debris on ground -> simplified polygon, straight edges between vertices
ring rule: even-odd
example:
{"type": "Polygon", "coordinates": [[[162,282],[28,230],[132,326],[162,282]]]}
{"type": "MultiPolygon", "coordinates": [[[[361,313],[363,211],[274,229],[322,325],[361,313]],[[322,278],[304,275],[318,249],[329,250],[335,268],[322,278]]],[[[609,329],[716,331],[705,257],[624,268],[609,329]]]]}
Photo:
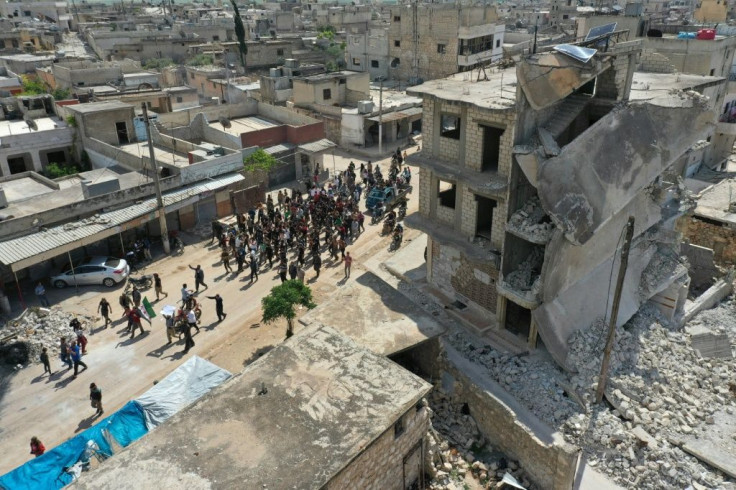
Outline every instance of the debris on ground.
{"type": "Polygon", "coordinates": [[[70,340],[75,340],[76,336],[73,330],[69,325],[72,319],[78,318],[86,333],[96,319],[67,312],[57,307],[47,308],[31,307],[18,317],[0,326],[0,339],[8,338],[7,342],[0,346],[0,361],[18,367],[24,367],[30,363],[41,363],[39,358],[44,346],[48,349],[49,357],[53,359],[59,355],[59,339],[63,336],[70,340]]]}
{"type": "Polygon", "coordinates": [[[517,462],[506,459],[502,453],[492,448],[478,428],[477,423],[463,404],[455,402],[445,395],[439,387],[430,392],[428,400],[432,415],[432,427],[427,436],[427,457],[425,461],[425,470],[431,479],[427,488],[434,490],[448,490],[454,488],[463,488],[463,483],[472,479],[475,488],[489,489],[496,488],[498,484],[505,476],[509,475],[519,482],[526,489],[536,489],[528,480],[523,470],[517,462]]]}
{"type": "Polygon", "coordinates": [[[527,201],[522,207],[511,215],[507,224],[507,228],[517,233],[530,239],[535,243],[547,243],[551,238],[554,229],[554,225],[542,207],[538,196],[534,196],[527,201]]]}
{"type": "Polygon", "coordinates": [[[399,283],[399,289],[449,327],[445,339],[465,357],[485,369],[488,375],[547,425],[563,434],[567,442],[581,447],[589,464],[623,487],[646,489],[697,487],[736,489],[736,484],[720,472],[682,450],[682,444],[718,429],[713,425],[716,413],[733,414],[736,410],[736,384],[730,384],[736,368],[736,359],[726,356],[722,358],[702,358],[693,347],[688,329],[694,326],[702,327],[716,335],[726,335],[732,345],[736,340],[736,299],[732,296],[713,309],[702,312],[683,329],[670,325],[653,306],[646,305],[622,328],[617,330],[605,400],[600,404],[593,403],[607,331],[607,322],[601,320],[570,337],[568,363],[576,372],[564,372],[544,350],[538,350],[527,356],[515,356],[499,351],[457,326],[455,321],[434,298],[405,283],[399,283]]]}

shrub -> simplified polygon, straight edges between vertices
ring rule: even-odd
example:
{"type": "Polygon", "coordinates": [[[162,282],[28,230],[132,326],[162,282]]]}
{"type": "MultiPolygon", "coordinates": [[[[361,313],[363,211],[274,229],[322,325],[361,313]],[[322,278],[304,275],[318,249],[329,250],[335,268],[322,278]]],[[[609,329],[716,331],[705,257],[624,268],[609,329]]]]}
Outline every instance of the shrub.
{"type": "Polygon", "coordinates": [[[59,164],[52,162],[46,166],[45,173],[48,178],[54,179],[67,176],[72,175],[79,173],[79,169],[74,165],[69,165],[59,164]]]}
{"type": "Polygon", "coordinates": [[[255,150],[255,152],[244,158],[244,166],[246,171],[253,171],[258,169],[267,171],[279,164],[276,158],[266,152],[262,149],[255,150]]]}

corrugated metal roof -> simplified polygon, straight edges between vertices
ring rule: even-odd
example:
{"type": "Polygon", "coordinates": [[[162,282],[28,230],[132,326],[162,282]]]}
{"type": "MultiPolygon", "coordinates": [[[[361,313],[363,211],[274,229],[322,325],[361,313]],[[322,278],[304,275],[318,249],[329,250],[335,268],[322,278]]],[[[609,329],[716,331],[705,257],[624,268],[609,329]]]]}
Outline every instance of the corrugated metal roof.
{"type": "MultiPolygon", "coordinates": [[[[156,198],[154,197],[130,205],[120,209],[103,213],[87,219],[71,222],[0,243],[0,262],[16,271],[78,247],[89,244],[116,233],[121,230],[121,225],[156,210],[156,198]]],[[[218,177],[164,194],[163,198],[164,204],[167,208],[206,191],[213,191],[244,179],[242,175],[236,173],[218,177]]]]}
{"type": "MultiPolygon", "coordinates": [[[[412,107],[404,110],[385,113],[381,116],[382,123],[384,123],[398,120],[403,119],[417,115],[422,114],[423,110],[422,107],[412,107]]],[[[372,117],[366,118],[371,121],[378,122],[379,120],[379,116],[374,116],[372,117]]]]}
{"type": "Polygon", "coordinates": [[[295,145],[290,143],[283,143],[262,149],[267,153],[272,155],[293,150],[295,147],[295,145]]]}
{"type": "Polygon", "coordinates": [[[335,143],[328,139],[320,139],[320,140],[300,145],[299,144],[299,149],[303,150],[310,153],[316,153],[330,149],[337,146],[335,143]]]}

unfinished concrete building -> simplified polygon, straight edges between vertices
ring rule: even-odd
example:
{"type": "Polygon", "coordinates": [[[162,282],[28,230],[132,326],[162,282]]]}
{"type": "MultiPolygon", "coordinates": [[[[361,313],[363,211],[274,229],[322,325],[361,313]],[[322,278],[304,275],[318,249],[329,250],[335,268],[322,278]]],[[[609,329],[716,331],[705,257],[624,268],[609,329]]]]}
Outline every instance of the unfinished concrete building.
{"type": "Polygon", "coordinates": [[[680,181],[688,165],[689,149],[714,127],[716,111],[722,101],[724,79],[719,77],[634,72],[641,49],[641,41],[617,42],[612,36],[605,51],[598,51],[584,62],[562,53],[563,47],[524,58],[514,69],[495,68],[483,82],[463,74],[413,87],[409,92],[423,95],[423,149],[409,160],[422,167],[419,184],[420,212],[406,221],[428,233],[427,268],[428,281],[445,295],[448,304],[490,336],[521,348],[524,341],[532,348],[539,337],[558,362],[565,366],[568,336],[608,313],[612,264],[618,253],[623,228],[630,215],[636,218],[635,233],[618,321],[621,325],[652,297],[671,318],[680,312],[687,293],[688,274],[679,260],[679,239],[673,223],[688,207],[680,181]]]}
{"type": "Polygon", "coordinates": [[[459,6],[455,4],[415,3],[393,6],[390,12],[391,21],[388,34],[389,77],[398,80],[418,81],[445,77],[456,72],[470,69],[477,65],[500,59],[502,55],[503,38],[505,27],[498,17],[495,6],[491,5],[471,6],[459,6]]]}

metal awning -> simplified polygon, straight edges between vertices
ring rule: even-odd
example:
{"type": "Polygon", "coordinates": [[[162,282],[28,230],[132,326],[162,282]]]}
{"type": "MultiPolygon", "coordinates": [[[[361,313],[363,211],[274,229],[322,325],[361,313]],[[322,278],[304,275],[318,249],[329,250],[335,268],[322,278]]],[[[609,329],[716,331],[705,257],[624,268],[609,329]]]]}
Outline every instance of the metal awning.
{"type": "MultiPolygon", "coordinates": [[[[421,107],[413,107],[404,110],[385,113],[382,116],[382,123],[390,122],[399,120],[422,114],[423,110],[421,107]]],[[[375,122],[379,122],[379,116],[368,117],[367,120],[375,122]]]]}
{"type": "Polygon", "coordinates": [[[299,145],[298,149],[307,153],[319,153],[328,150],[337,146],[335,143],[328,139],[324,138],[316,141],[299,145]]]}
{"type": "Polygon", "coordinates": [[[263,149],[265,152],[271,155],[292,151],[295,147],[295,145],[291,143],[282,143],[276,145],[264,148],[263,149]]]}
{"type": "MultiPolygon", "coordinates": [[[[133,225],[136,226],[156,218],[156,198],[152,197],[117,210],[101,213],[92,217],[57,226],[16,238],[0,242],[0,263],[10,267],[15,272],[83,246],[96,242],[130,228],[129,224],[134,221],[133,225]]],[[[204,192],[216,190],[245,179],[242,175],[236,173],[217,177],[164,194],[163,199],[166,212],[173,211],[198,200],[198,195],[204,192]]]]}

